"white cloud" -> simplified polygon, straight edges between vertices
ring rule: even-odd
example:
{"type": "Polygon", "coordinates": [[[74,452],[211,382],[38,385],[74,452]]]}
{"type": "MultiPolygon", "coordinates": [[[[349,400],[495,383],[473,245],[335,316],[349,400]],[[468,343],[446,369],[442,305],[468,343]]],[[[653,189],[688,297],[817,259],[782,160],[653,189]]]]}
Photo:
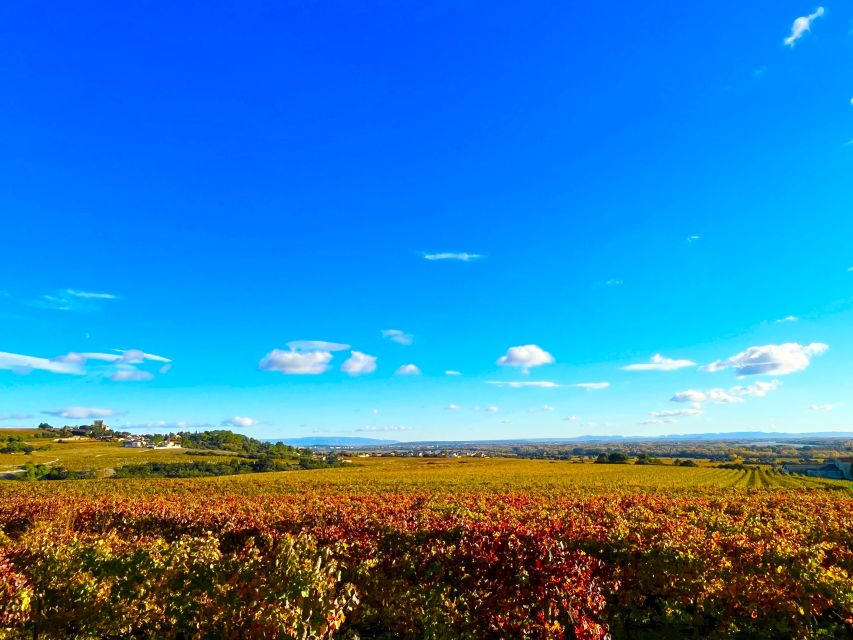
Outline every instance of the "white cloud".
{"type": "Polygon", "coordinates": [[[484,411],[488,412],[489,413],[497,413],[499,412],[499,408],[494,405],[490,405],[485,407],[484,411]]]}
{"type": "Polygon", "coordinates": [[[165,364],[158,369],[158,373],[162,375],[167,373],[171,370],[172,366],[172,364],[165,364]]]}
{"type": "Polygon", "coordinates": [[[693,243],[697,241],[701,238],[699,235],[691,235],[687,237],[687,242],[689,243],[693,243]]]}
{"type": "Polygon", "coordinates": [[[692,366],[696,366],[696,363],[690,360],[682,359],[678,360],[663,357],[661,354],[656,354],[651,358],[649,363],[645,363],[631,364],[621,368],[628,371],[672,371],[692,366]]]}
{"type": "Polygon", "coordinates": [[[745,386],[735,386],[730,389],[730,393],[741,396],[758,397],[763,397],[767,395],[767,393],[776,389],[783,383],[778,380],[773,380],[771,381],[761,381],[745,386]]]}
{"type": "Polygon", "coordinates": [[[743,398],[732,396],[726,390],[717,388],[706,391],[700,391],[691,389],[674,394],[670,399],[672,402],[690,402],[696,404],[700,404],[705,402],[718,403],[731,403],[742,402],[743,398]]]}
{"type": "Polygon", "coordinates": [[[824,7],[820,6],[812,13],[806,16],[796,18],[792,25],[791,34],[783,42],[788,46],[793,47],[796,41],[802,37],[806,33],[810,31],[812,22],[817,18],[824,15],[825,12],[824,7]]]}
{"type": "Polygon", "coordinates": [[[406,431],[410,430],[409,427],[403,426],[384,426],[380,427],[367,425],[355,431],[362,432],[385,432],[406,431]]]}
{"type": "Polygon", "coordinates": [[[608,286],[621,286],[623,283],[623,281],[619,279],[613,278],[609,279],[604,283],[608,286]]]}
{"type": "Polygon", "coordinates": [[[313,375],[321,374],[326,371],[333,356],[329,351],[311,351],[305,352],[292,350],[288,351],[274,349],[260,360],[258,368],[263,371],[277,371],[284,374],[313,375]]]}
{"type": "Polygon", "coordinates": [[[377,359],[375,356],[368,355],[358,351],[352,351],[350,357],[341,365],[341,370],[353,376],[367,374],[374,372],[377,367],[376,363],[377,359]]]}
{"type": "Polygon", "coordinates": [[[460,410],[461,406],[457,404],[453,403],[452,403],[445,407],[446,410],[455,411],[460,410]]]}
{"type": "Polygon", "coordinates": [[[0,369],[7,370],[11,370],[17,373],[28,373],[35,370],[46,371],[54,373],[80,375],[85,373],[80,363],[71,361],[67,362],[59,359],[51,359],[4,352],[0,352],[0,369]]]}
{"type": "Polygon", "coordinates": [[[0,414],[0,421],[17,420],[25,420],[33,418],[32,414],[24,413],[11,413],[7,414],[0,414]]]}
{"type": "Polygon", "coordinates": [[[454,370],[447,370],[443,373],[447,376],[458,376],[462,375],[460,371],[454,370]]]}
{"type": "Polygon", "coordinates": [[[501,365],[517,367],[521,368],[524,373],[528,372],[530,368],[553,363],[554,359],[552,355],[537,345],[533,344],[510,347],[505,355],[500,357],[496,363],[501,365]]]}
{"type": "Polygon", "coordinates": [[[48,410],[41,412],[44,414],[70,419],[89,419],[106,418],[121,415],[121,413],[110,409],[91,407],[83,407],[76,406],[52,410],[48,410]]]}
{"type": "Polygon", "coordinates": [[[259,422],[253,418],[242,416],[234,416],[219,423],[223,427],[242,428],[246,428],[256,426],[259,422]]]}
{"type": "Polygon", "coordinates": [[[467,262],[477,260],[483,257],[481,254],[462,252],[441,252],[437,253],[424,253],[423,255],[424,259],[431,261],[441,261],[446,260],[467,262]]]}
{"type": "Polygon", "coordinates": [[[572,415],[564,418],[562,419],[565,421],[576,421],[580,418],[576,417],[578,416],[572,415]]]}
{"type": "Polygon", "coordinates": [[[109,378],[112,381],[147,381],[153,379],[154,375],[150,372],[138,369],[131,365],[121,365],[119,369],[114,372],[109,378]]]}
{"type": "Polygon", "coordinates": [[[828,345],[821,343],[812,343],[808,345],[802,345],[798,343],[786,343],[777,345],[769,345],[752,347],[725,360],[719,360],[701,368],[704,371],[714,372],[725,369],[732,368],[738,376],[759,375],[785,375],[806,369],[809,365],[811,357],[820,355],[828,349],[828,345]]]}
{"type": "Polygon", "coordinates": [[[697,408],[684,408],[686,409],[673,410],[653,411],[648,414],[653,418],[663,418],[686,417],[691,417],[700,415],[703,413],[701,409],[697,408]]]}
{"type": "Polygon", "coordinates": [[[371,411],[372,415],[377,416],[380,414],[380,409],[376,408],[373,408],[371,411]]]}
{"type": "Polygon", "coordinates": [[[590,390],[598,390],[605,389],[611,386],[609,382],[586,382],[584,383],[579,383],[570,385],[570,386],[583,389],[590,390]]]}
{"type": "Polygon", "coordinates": [[[420,369],[416,365],[412,364],[406,364],[401,366],[396,370],[395,375],[420,375],[421,373],[420,369]]]}
{"type": "Polygon", "coordinates": [[[397,329],[386,329],[381,332],[383,337],[399,344],[407,346],[413,344],[413,335],[397,329]]]}
{"type": "Polygon", "coordinates": [[[345,351],[351,349],[350,345],[346,344],[314,340],[298,340],[288,342],[287,345],[291,350],[298,351],[321,351],[326,352],[345,351]]]}
{"type": "Polygon", "coordinates": [[[542,410],[543,411],[547,412],[551,412],[555,411],[555,408],[553,406],[549,405],[543,405],[542,410]]]}
{"type": "Polygon", "coordinates": [[[560,386],[556,383],[551,381],[487,381],[487,383],[501,387],[518,388],[524,388],[528,387],[533,388],[556,388],[560,386]]]}
{"type": "Polygon", "coordinates": [[[784,323],[795,322],[800,321],[798,317],[793,315],[789,315],[785,317],[774,321],[777,323],[784,323]]]}
{"type": "Polygon", "coordinates": [[[72,289],[66,289],[65,293],[71,296],[84,299],[96,299],[111,300],[118,299],[116,295],[108,293],[91,292],[72,289]]]}
{"type": "Polygon", "coordinates": [[[811,411],[830,411],[834,409],[834,405],[830,404],[813,404],[809,407],[811,411]]]}
{"type": "Polygon", "coordinates": [[[642,421],[641,424],[645,425],[658,424],[670,424],[678,422],[673,419],[668,419],[652,418],[648,419],[642,421]]]}

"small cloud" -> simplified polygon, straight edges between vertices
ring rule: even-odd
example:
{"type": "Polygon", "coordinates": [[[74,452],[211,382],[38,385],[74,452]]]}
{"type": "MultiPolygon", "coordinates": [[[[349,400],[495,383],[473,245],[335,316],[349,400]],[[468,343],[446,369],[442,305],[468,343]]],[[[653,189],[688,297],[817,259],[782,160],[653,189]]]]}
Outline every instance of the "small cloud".
{"type": "Polygon", "coordinates": [[[423,258],[429,261],[457,261],[468,262],[480,259],[484,257],[480,254],[461,252],[442,252],[438,253],[424,253],[423,258]]]}
{"type": "Polygon", "coordinates": [[[377,416],[380,414],[380,409],[376,408],[373,408],[371,411],[372,415],[377,416]]]}
{"type": "Polygon", "coordinates": [[[812,411],[832,411],[835,405],[831,404],[813,404],[808,408],[812,411]]]}
{"type": "Polygon", "coordinates": [[[605,285],[610,286],[619,286],[623,285],[623,281],[621,279],[611,278],[611,279],[606,280],[605,285]]]}
{"type": "Polygon", "coordinates": [[[694,243],[700,240],[702,236],[696,235],[691,235],[687,237],[687,242],[690,243],[694,243]]]}
{"type": "Polygon", "coordinates": [[[234,416],[221,422],[220,426],[224,427],[239,428],[246,428],[256,426],[259,422],[253,418],[242,416],[234,416]]]}
{"type": "Polygon", "coordinates": [[[447,376],[458,376],[462,375],[460,371],[454,370],[447,370],[443,373],[447,376]]]}
{"type": "Polygon", "coordinates": [[[397,329],[386,329],[381,332],[383,337],[399,344],[407,346],[413,344],[413,335],[409,334],[397,329]]]}
{"type": "Polygon", "coordinates": [[[406,364],[401,366],[396,370],[395,375],[420,375],[421,373],[420,369],[416,365],[412,364],[406,364]]]}
{"type": "Polygon", "coordinates": [[[770,381],[761,381],[745,386],[735,386],[730,389],[730,393],[740,396],[759,397],[763,397],[780,386],[782,382],[778,380],[774,380],[770,381]]]}
{"type": "Polygon", "coordinates": [[[452,403],[445,407],[445,410],[456,411],[461,409],[461,406],[457,404],[453,403],[452,403]]]}
{"type": "Polygon", "coordinates": [[[122,415],[123,412],[119,412],[109,409],[90,407],[83,407],[76,406],[58,409],[41,411],[43,414],[50,415],[67,419],[73,419],[77,420],[107,418],[122,415]]]}
{"type": "Polygon", "coordinates": [[[648,363],[631,364],[621,368],[627,371],[672,371],[688,367],[696,366],[695,362],[684,359],[678,360],[666,358],[659,354],[653,356],[648,363]]]}
{"type": "Polygon", "coordinates": [[[313,351],[305,352],[293,350],[289,351],[274,349],[260,360],[258,368],[263,371],[275,371],[289,375],[316,375],[324,373],[328,368],[333,354],[327,351],[313,351]]]}
{"type": "Polygon", "coordinates": [[[120,368],[108,377],[112,381],[147,381],[153,379],[154,375],[150,372],[138,369],[132,365],[120,365],[120,368]]]}
{"type": "Polygon", "coordinates": [[[543,405],[542,410],[542,411],[547,412],[554,412],[555,410],[554,406],[548,405],[543,405]]]}
{"type": "Polygon", "coordinates": [[[499,408],[494,405],[490,405],[485,407],[484,411],[488,412],[489,413],[497,413],[499,412],[499,408]]]}
{"type": "Polygon", "coordinates": [[[824,7],[820,6],[812,13],[806,16],[796,18],[792,25],[791,34],[784,40],[784,44],[788,46],[793,47],[796,41],[802,37],[806,33],[810,31],[812,22],[817,18],[823,16],[825,12],[824,7]]]}
{"type": "Polygon", "coordinates": [[[172,366],[172,364],[166,364],[164,365],[158,369],[158,373],[162,375],[166,374],[167,373],[171,370],[172,366]]]}
{"type": "Polygon", "coordinates": [[[658,424],[670,424],[678,422],[673,419],[668,419],[652,418],[648,419],[642,421],[641,424],[645,425],[658,424]]]}
{"type": "Polygon", "coordinates": [[[742,402],[743,398],[732,396],[723,389],[712,389],[705,392],[691,389],[674,394],[669,400],[673,402],[689,402],[697,405],[706,402],[721,404],[730,403],[742,402]]]}
{"type": "Polygon", "coordinates": [[[487,381],[487,384],[491,384],[499,387],[520,388],[556,388],[561,385],[551,381],[487,381]]]}
{"type": "Polygon", "coordinates": [[[406,431],[410,430],[409,427],[403,426],[385,426],[379,427],[370,425],[366,425],[362,428],[355,430],[361,432],[393,432],[406,431]]]}
{"type": "Polygon", "coordinates": [[[752,74],[754,78],[761,78],[765,75],[767,71],[767,67],[766,66],[762,66],[757,68],[753,69],[752,74]]]}
{"type": "Polygon", "coordinates": [[[7,414],[0,414],[0,421],[19,420],[25,420],[32,419],[34,416],[28,413],[11,413],[7,414]]]}
{"type": "Polygon", "coordinates": [[[809,366],[812,357],[823,354],[829,347],[823,343],[813,343],[806,345],[795,343],[785,343],[777,345],[768,345],[752,347],[725,360],[720,360],[701,367],[701,371],[714,372],[731,368],[738,376],[759,375],[785,375],[804,370],[809,366]]]}
{"type": "Polygon", "coordinates": [[[49,294],[43,295],[39,298],[28,303],[32,306],[63,311],[83,311],[98,309],[98,303],[107,300],[116,300],[117,296],[107,293],[101,293],[91,292],[74,289],[65,289],[49,294]]]}
{"type": "Polygon", "coordinates": [[[578,383],[569,386],[590,390],[599,390],[608,388],[611,384],[608,382],[587,382],[583,383],[578,383]]]}
{"type": "Polygon", "coordinates": [[[800,321],[798,317],[793,315],[789,315],[785,317],[777,320],[774,322],[778,324],[781,323],[788,323],[800,321]]]}
{"type": "Polygon", "coordinates": [[[571,415],[573,416],[568,416],[563,418],[564,421],[577,421],[579,418],[577,416],[571,415]]]}
{"type": "Polygon", "coordinates": [[[368,374],[374,372],[377,367],[376,363],[377,359],[375,356],[368,355],[358,351],[352,351],[350,357],[341,365],[341,370],[352,376],[368,374]]]}
{"type": "Polygon", "coordinates": [[[533,344],[510,347],[505,355],[500,357],[497,361],[497,364],[521,368],[522,372],[528,373],[530,368],[553,363],[554,359],[552,355],[537,345],[533,344]]]}

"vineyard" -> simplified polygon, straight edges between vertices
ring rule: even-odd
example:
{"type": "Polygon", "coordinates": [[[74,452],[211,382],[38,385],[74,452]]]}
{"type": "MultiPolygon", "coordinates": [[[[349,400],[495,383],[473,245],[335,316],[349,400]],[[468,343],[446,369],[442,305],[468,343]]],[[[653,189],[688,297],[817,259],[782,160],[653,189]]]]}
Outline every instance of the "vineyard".
{"type": "Polygon", "coordinates": [[[781,475],[770,471],[579,464],[494,459],[465,461],[369,460],[344,469],[181,480],[98,480],[0,484],[0,638],[472,638],[853,638],[853,496],[843,483],[781,475]]]}

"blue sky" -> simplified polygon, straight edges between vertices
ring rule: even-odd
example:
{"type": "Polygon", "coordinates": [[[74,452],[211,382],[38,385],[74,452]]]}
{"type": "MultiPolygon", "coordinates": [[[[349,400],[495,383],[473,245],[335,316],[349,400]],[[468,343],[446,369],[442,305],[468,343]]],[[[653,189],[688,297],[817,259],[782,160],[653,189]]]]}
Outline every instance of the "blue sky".
{"type": "Polygon", "coordinates": [[[3,151],[0,155],[0,425],[85,422],[94,417],[147,430],[226,424],[260,437],[338,435],[423,439],[680,433],[746,430],[817,431],[853,428],[853,6],[780,1],[743,3],[538,3],[146,3],[4,4],[0,9],[3,151]]]}

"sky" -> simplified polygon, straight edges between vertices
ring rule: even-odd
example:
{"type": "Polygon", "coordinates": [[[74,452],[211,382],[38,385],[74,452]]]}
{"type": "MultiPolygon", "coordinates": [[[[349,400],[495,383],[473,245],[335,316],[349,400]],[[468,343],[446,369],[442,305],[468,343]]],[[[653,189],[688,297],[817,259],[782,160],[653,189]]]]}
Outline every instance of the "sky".
{"type": "Polygon", "coordinates": [[[355,436],[406,440],[683,434],[753,430],[797,432],[853,429],[853,5],[787,1],[688,3],[283,2],[92,3],[5,2],[0,11],[0,426],[82,424],[101,417],[114,427],[157,432],[223,426],[258,437],[355,436]]]}

